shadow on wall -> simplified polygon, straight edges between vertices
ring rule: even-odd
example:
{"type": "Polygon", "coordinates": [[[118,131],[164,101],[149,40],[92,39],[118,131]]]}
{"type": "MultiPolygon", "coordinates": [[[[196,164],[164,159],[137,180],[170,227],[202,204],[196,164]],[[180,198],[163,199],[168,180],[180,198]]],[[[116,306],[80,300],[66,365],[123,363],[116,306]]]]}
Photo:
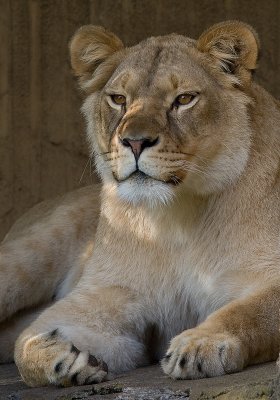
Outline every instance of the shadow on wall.
{"type": "Polygon", "coordinates": [[[0,48],[0,219],[0,239],[2,238],[15,219],[34,204],[42,200],[95,181],[96,176],[88,161],[83,122],[79,110],[81,102],[74,80],[71,74],[68,55],[68,41],[76,29],[81,25],[90,23],[104,26],[117,34],[128,45],[134,44],[146,37],[174,32],[197,38],[202,31],[214,23],[228,19],[239,19],[252,25],[259,34],[262,46],[262,58],[257,76],[262,85],[276,96],[280,98],[280,32],[279,28],[280,14],[280,4],[278,0],[272,0],[268,2],[252,0],[173,0],[61,0],[51,0],[31,1],[12,0],[0,2],[0,36],[2,40],[0,48]]]}

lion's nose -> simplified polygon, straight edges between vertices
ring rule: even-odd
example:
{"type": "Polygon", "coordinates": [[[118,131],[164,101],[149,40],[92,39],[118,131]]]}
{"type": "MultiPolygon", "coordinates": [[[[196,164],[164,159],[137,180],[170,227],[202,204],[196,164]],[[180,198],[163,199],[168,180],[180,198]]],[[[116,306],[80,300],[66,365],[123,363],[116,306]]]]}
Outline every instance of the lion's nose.
{"type": "Polygon", "coordinates": [[[128,138],[120,138],[121,143],[126,147],[130,147],[135,157],[136,161],[139,159],[140,155],[145,148],[155,146],[158,142],[158,138],[154,139],[146,138],[137,139],[133,139],[126,137],[128,138]]]}

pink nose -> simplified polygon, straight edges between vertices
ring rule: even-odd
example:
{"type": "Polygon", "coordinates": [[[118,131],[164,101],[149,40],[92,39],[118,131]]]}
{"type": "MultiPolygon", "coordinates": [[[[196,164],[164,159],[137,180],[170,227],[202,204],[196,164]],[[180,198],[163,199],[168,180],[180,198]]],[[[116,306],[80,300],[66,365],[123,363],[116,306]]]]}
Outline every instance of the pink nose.
{"type": "Polygon", "coordinates": [[[140,155],[145,148],[154,146],[154,145],[158,143],[158,138],[154,139],[156,140],[151,140],[150,138],[136,139],[124,138],[122,139],[120,138],[121,143],[126,147],[130,147],[135,157],[136,161],[139,159],[140,155]]]}

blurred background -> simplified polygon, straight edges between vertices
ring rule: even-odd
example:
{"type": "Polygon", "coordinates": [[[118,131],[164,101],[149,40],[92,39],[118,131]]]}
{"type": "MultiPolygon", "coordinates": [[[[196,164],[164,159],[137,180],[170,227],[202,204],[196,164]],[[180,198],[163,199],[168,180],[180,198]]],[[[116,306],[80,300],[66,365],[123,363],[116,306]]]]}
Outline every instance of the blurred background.
{"type": "Polygon", "coordinates": [[[262,55],[256,78],[262,85],[277,97],[280,98],[280,0],[275,0],[18,0],[0,0],[0,198],[0,240],[16,218],[33,205],[43,200],[97,180],[88,162],[84,131],[85,127],[79,110],[82,100],[71,72],[68,54],[68,43],[75,30],[82,25],[91,23],[101,25],[113,31],[128,45],[132,45],[149,36],[177,32],[196,39],[209,25],[228,19],[239,19],[252,25],[259,34],[262,46],[262,55]]]}

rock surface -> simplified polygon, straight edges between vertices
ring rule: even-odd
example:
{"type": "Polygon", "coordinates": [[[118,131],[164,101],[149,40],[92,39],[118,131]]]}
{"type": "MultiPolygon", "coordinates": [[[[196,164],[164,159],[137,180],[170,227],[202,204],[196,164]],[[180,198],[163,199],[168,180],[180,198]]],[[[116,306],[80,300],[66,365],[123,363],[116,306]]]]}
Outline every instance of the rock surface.
{"type": "Polygon", "coordinates": [[[221,377],[189,381],[174,381],[165,376],[158,366],[154,366],[143,368],[124,374],[109,382],[88,386],[64,388],[51,387],[35,388],[28,388],[23,382],[18,374],[16,367],[12,364],[6,365],[0,365],[0,400],[81,400],[85,399],[100,400],[112,399],[121,400],[214,400],[252,400],[256,399],[267,400],[276,400],[280,399],[279,385],[275,363],[269,363],[248,368],[242,372],[221,377]]]}

